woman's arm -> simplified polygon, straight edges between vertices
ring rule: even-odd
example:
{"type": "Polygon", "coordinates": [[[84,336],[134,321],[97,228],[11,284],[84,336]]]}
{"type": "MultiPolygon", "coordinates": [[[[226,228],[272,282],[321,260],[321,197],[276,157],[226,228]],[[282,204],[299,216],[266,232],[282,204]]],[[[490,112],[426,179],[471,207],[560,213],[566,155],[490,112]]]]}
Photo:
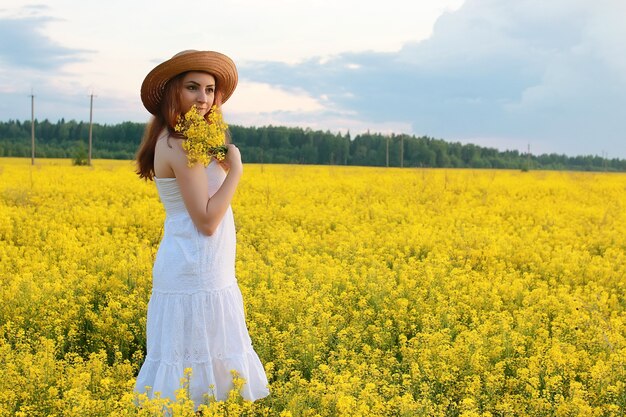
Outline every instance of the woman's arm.
{"type": "Polygon", "coordinates": [[[205,235],[212,235],[219,225],[229,206],[234,195],[243,171],[243,167],[239,150],[235,145],[229,144],[225,162],[229,169],[225,179],[219,189],[209,199],[208,182],[204,167],[201,163],[197,163],[192,167],[187,167],[187,156],[181,145],[179,140],[172,148],[171,158],[171,165],[178,182],[184,203],[195,226],[205,235]]]}

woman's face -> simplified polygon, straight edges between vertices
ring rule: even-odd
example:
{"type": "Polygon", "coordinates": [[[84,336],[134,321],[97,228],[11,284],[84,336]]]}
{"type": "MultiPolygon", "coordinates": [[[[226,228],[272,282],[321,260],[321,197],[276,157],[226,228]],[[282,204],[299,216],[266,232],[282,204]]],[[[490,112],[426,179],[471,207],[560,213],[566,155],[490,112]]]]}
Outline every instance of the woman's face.
{"type": "Polygon", "coordinates": [[[215,87],[215,80],[212,75],[204,72],[199,72],[193,71],[186,74],[183,78],[182,82],[181,103],[183,112],[187,112],[195,104],[200,115],[204,116],[208,113],[214,101],[215,87]]]}

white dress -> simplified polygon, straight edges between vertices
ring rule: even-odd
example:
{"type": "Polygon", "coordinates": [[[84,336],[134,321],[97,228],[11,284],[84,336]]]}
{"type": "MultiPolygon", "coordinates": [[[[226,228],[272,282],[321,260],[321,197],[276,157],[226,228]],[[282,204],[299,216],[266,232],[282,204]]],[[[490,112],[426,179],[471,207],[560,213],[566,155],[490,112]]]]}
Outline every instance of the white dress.
{"type": "MultiPolygon", "coordinates": [[[[136,381],[135,390],[140,393],[147,391],[151,399],[154,392],[161,392],[161,398],[168,397],[174,401],[185,368],[193,368],[189,393],[197,408],[205,400],[205,394],[211,393],[219,400],[224,400],[233,386],[231,370],[236,370],[246,382],[242,389],[242,396],[250,402],[269,395],[267,379],[262,365],[252,346],[245,320],[243,302],[235,274],[236,233],[232,211],[230,205],[214,235],[206,236],[195,227],[183,202],[176,178],[155,178],[160,198],[166,210],[164,234],[157,253],[153,269],[153,286],[147,314],[147,354],[136,381]]],[[[211,196],[218,190],[227,175],[214,159],[206,168],[211,196]]]]}

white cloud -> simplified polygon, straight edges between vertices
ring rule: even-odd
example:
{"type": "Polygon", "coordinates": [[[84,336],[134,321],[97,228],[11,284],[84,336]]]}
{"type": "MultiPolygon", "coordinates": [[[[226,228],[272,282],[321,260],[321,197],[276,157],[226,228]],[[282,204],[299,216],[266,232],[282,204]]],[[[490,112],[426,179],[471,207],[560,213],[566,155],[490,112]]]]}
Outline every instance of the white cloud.
{"type": "Polygon", "coordinates": [[[289,111],[304,112],[319,111],[325,106],[320,102],[323,98],[315,99],[301,89],[297,90],[289,91],[274,87],[266,83],[241,81],[238,85],[236,92],[230,100],[226,103],[224,107],[234,113],[268,113],[280,111],[289,111]]]}
{"type": "Polygon", "coordinates": [[[274,87],[269,84],[243,81],[239,83],[235,94],[223,107],[225,117],[229,123],[246,126],[265,126],[269,125],[297,127],[336,132],[358,134],[368,131],[386,133],[409,132],[411,127],[409,123],[403,122],[377,122],[361,120],[354,111],[337,109],[324,94],[318,98],[312,97],[302,89],[294,89],[286,90],[274,87]]]}
{"type": "Polygon", "coordinates": [[[307,112],[279,111],[263,113],[251,112],[230,112],[225,109],[225,116],[229,123],[245,126],[266,126],[270,125],[306,128],[344,134],[350,132],[352,136],[369,131],[386,134],[406,132],[410,132],[411,124],[404,122],[378,122],[363,120],[350,113],[327,111],[311,111],[307,112]]]}

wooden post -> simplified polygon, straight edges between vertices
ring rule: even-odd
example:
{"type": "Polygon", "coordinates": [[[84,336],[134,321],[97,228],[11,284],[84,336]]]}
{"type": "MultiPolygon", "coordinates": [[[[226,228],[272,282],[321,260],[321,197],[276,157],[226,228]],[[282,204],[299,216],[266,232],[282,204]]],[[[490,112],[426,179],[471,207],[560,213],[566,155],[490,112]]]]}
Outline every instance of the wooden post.
{"type": "Polygon", "coordinates": [[[31,165],[34,165],[35,161],[35,137],[34,116],[34,95],[31,89],[31,96],[30,94],[31,100],[31,165]]]}
{"type": "Polygon", "coordinates": [[[93,96],[94,98],[93,92],[90,96],[90,113],[89,130],[89,134],[88,155],[88,165],[91,166],[92,164],[92,134],[93,112],[93,96]]]}
{"type": "Polygon", "coordinates": [[[401,135],[400,146],[400,167],[403,167],[403,154],[404,148],[403,143],[404,135],[401,135]]]}
{"type": "Polygon", "coordinates": [[[386,167],[389,167],[389,136],[386,136],[386,167]]]}

